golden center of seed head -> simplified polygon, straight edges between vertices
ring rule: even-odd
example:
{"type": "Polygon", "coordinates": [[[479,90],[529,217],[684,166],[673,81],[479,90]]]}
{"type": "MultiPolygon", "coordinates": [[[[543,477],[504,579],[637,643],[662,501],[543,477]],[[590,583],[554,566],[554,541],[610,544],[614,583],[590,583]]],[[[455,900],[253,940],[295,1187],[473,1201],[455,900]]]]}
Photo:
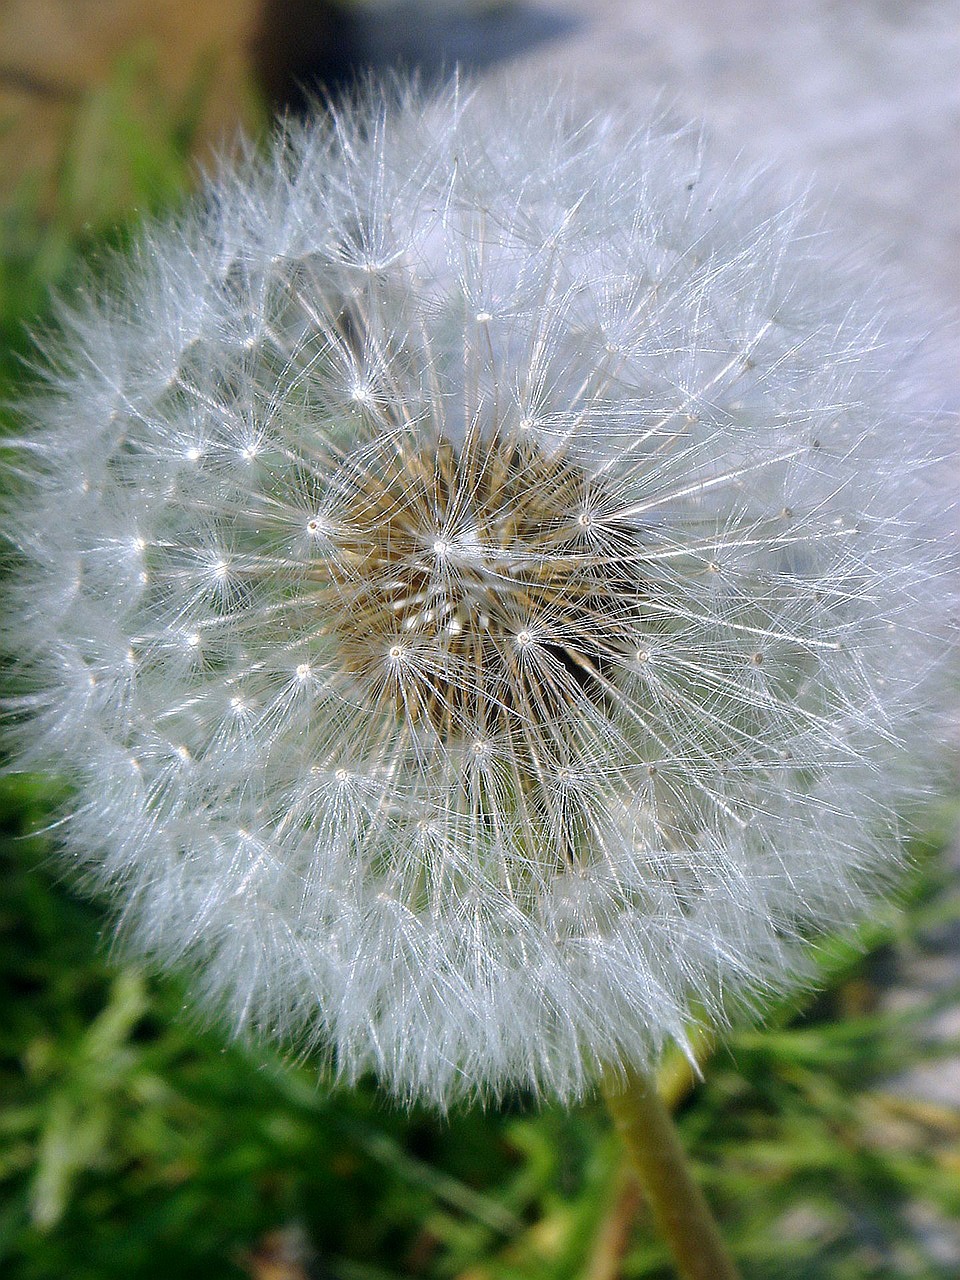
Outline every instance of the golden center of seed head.
{"type": "Polygon", "coordinates": [[[325,569],[337,594],[330,620],[338,663],[381,706],[387,704],[408,723],[432,727],[446,740],[486,741],[494,734],[524,735],[590,699],[603,702],[611,665],[628,645],[636,593],[625,570],[624,531],[604,522],[604,493],[562,450],[552,454],[521,437],[484,439],[477,432],[458,447],[444,437],[430,447],[404,437],[344,465],[334,484],[336,518],[331,521],[325,569]]]}

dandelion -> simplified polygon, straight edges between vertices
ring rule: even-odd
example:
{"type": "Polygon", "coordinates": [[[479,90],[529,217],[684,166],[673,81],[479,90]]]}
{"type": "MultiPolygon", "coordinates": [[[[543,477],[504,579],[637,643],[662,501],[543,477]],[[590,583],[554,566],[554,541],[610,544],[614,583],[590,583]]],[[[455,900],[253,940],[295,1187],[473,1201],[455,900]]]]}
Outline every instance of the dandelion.
{"type": "Polygon", "coordinates": [[[662,1049],[804,980],[808,938],[853,921],[896,865],[897,807],[924,776],[945,584],[930,471],[942,445],[897,366],[903,354],[795,204],[772,216],[764,179],[713,174],[695,133],[579,116],[559,99],[498,101],[454,91],[287,128],[268,155],[220,178],[174,226],[148,228],[117,289],[72,304],[19,454],[27,492],[8,516],[23,571],[6,629],[26,683],[20,764],[65,772],[75,785],[63,843],[94,884],[115,897],[123,935],[150,958],[191,969],[199,998],[232,1023],[318,1050],[348,1080],[371,1068],[395,1094],[438,1102],[520,1086],[570,1100],[606,1070],[650,1069],[662,1049]]]}

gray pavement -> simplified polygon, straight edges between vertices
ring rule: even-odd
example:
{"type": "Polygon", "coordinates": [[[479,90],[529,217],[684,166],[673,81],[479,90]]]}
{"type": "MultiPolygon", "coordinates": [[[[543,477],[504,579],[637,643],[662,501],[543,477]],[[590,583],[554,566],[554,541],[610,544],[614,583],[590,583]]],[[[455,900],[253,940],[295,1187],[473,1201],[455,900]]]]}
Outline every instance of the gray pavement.
{"type": "Polygon", "coordinates": [[[960,307],[960,2],[946,0],[552,0],[551,9],[578,20],[576,30],[524,59],[523,74],[562,71],[598,94],[643,111],[658,100],[706,123],[718,148],[754,161],[772,161],[813,178],[815,197],[860,234],[888,247],[885,255],[932,304],[960,307]]]}

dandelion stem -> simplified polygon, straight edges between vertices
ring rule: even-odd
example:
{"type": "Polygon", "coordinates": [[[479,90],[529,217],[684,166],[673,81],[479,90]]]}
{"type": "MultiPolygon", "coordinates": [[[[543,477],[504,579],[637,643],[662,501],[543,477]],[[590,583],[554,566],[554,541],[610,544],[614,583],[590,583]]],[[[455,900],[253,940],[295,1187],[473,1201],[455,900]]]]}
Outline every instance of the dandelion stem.
{"type": "Polygon", "coordinates": [[[630,1245],[636,1220],[643,1202],[643,1196],[631,1161],[624,1152],[620,1157],[611,1191],[609,1205],[600,1224],[585,1273],[585,1280],[619,1280],[624,1257],[630,1245]]]}
{"type": "Polygon", "coordinates": [[[727,1251],[703,1194],[693,1179],[670,1114],[651,1078],[637,1071],[628,1071],[625,1076],[609,1076],[603,1086],[605,1100],[656,1221],[672,1252],[680,1275],[685,1280],[738,1280],[738,1273],[727,1251]]]}

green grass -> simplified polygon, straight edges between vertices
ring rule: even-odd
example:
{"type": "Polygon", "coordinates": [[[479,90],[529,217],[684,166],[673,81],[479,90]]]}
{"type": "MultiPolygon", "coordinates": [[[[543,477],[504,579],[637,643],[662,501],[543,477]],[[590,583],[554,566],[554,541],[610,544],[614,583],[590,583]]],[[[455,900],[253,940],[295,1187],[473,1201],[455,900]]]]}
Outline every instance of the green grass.
{"type": "MultiPolygon", "coordinates": [[[[278,1239],[310,1256],[313,1274],[348,1280],[421,1277],[444,1280],[570,1280],[587,1275],[594,1240],[620,1178],[619,1153],[600,1105],[536,1109],[523,1097],[495,1110],[463,1109],[446,1119],[390,1106],[371,1082],[353,1092],[328,1086],[308,1063],[284,1063],[272,1052],[232,1043],[191,1019],[186,985],[148,975],[111,957],[103,905],[84,903],[62,879],[48,825],[55,797],[52,783],[12,776],[0,783],[0,1269],[9,1280],[146,1280],[267,1276],[261,1261],[278,1239]]],[[[879,998],[899,963],[960,924],[960,894],[941,868],[953,809],[930,816],[936,831],[913,847],[914,870],[900,911],[889,910],[854,941],[821,948],[822,994],[775,1011],[766,1030],[743,1030],[720,1047],[680,1111],[682,1135],[748,1280],[944,1280],[957,1274],[939,1237],[960,1219],[960,1113],[903,1099],[890,1089],[892,1077],[960,1050],[925,1035],[925,1018],[960,995],[947,990],[927,1007],[886,1013],[879,998]]],[[[50,288],[70,289],[79,265],[125,237],[140,211],[175,202],[189,180],[190,105],[162,109],[147,121],[127,110],[134,72],[122,67],[116,79],[82,107],[66,145],[57,198],[42,212],[36,191],[22,189],[0,214],[0,382],[4,396],[16,393],[28,344],[24,325],[44,315],[50,288]]],[[[670,1266],[641,1214],[622,1268],[627,1280],[667,1278],[670,1266]]]]}
{"type": "MultiPolygon", "coordinates": [[[[272,1231],[297,1229],[332,1275],[346,1280],[404,1276],[571,1280],[582,1275],[617,1174],[618,1154],[601,1107],[535,1109],[521,1099],[497,1110],[461,1109],[447,1119],[391,1107],[371,1084],[356,1091],[329,1088],[307,1063],[289,1063],[196,1027],[182,986],[110,960],[99,908],[79,901],[58,881],[47,834],[28,834],[44,823],[51,797],[39,781],[15,777],[0,789],[4,826],[0,967],[4,1012],[0,1041],[0,1273],[14,1280],[237,1276],[251,1273],[245,1261],[272,1231]]],[[[873,1012],[873,971],[947,921],[960,922],[960,900],[941,882],[934,848],[923,850],[906,911],[870,928],[873,957],[843,945],[830,956],[831,984],[804,1017],[782,1009],[772,1029],[740,1031],[716,1054],[680,1117],[684,1138],[748,1278],[853,1280],[952,1276],[920,1229],[926,1220],[960,1221],[960,1114],[898,1099],[886,1082],[912,1065],[960,1051],[960,1046],[930,1042],[919,1033],[928,1008],[888,1014],[873,1012]],[[843,1016],[843,1006],[854,1001],[867,1009],[843,1016]]],[[[670,1275],[663,1252],[640,1225],[623,1274],[648,1278],[670,1275]]]]}

